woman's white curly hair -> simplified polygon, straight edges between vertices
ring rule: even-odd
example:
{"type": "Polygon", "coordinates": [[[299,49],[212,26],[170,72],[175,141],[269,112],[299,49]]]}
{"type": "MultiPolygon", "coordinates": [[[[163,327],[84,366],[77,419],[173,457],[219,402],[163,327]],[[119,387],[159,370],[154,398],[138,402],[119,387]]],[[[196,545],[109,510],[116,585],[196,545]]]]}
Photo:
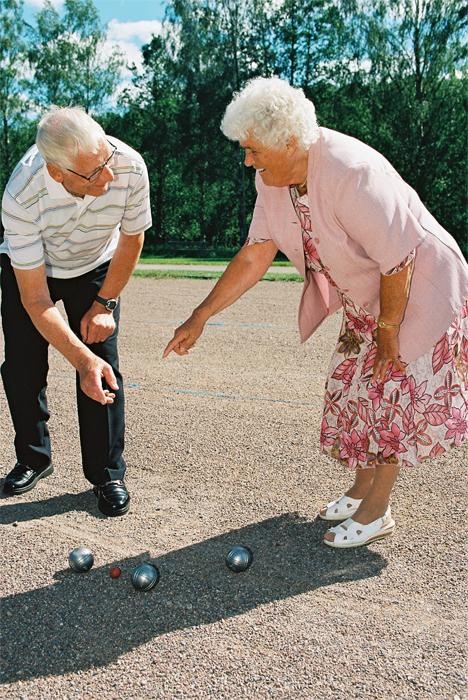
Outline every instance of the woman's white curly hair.
{"type": "Polygon", "coordinates": [[[225,136],[231,140],[240,141],[251,138],[270,148],[284,148],[292,137],[296,138],[299,146],[307,149],[318,139],[319,131],[314,104],[306,98],[302,89],[293,87],[288,82],[277,77],[265,78],[259,77],[249,81],[241,91],[235,94],[233,99],[226,109],[221,125],[221,129],[225,136]]]}

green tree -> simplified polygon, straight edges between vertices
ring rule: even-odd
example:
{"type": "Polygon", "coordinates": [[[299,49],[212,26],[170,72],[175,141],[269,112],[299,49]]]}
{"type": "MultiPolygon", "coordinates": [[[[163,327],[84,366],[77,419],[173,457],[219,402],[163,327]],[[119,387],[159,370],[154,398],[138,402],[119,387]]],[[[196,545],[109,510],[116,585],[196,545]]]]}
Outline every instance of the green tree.
{"type": "Polygon", "coordinates": [[[191,0],[174,0],[168,14],[168,23],[172,28],[170,35],[176,37],[169,50],[173,58],[168,65],[173,80],[179,87],[179,104],[176,121],[179,138],[178,145],[182,158],[179,166],[186,201],[190,202],[182,228],[185,232],[191,230],[206,246],[228,241],[234,234],[237,242],[240,232],[245,231],[245,185],[243,169],[240,165],[233,171],[233,146],[226,141],[219,130],[222,114],[234,90],[239,88],[251,74],[250,57],[248,50],[248,22],[244,4],[230,0],[204,0],[198,3],[191,0]],[[223,206],[228,191],[236,192],[227,207],[223,206]]]}
{"type": "Polygon", "coordinates": [[[222,115],[233,94],[252,76],[278,74],[303,88],[316,103],[320,123],[362,139],[385,154],[444,225],[463,244],[466,229],[464,196],[466,140],[464,67],[467,53],[462,40],[467,16],[459,0],[310,0],[270,3],[265,0],[172,0],[167,11],[164,32],[144,48],[144,73],[136,78],[124,104],[124,113],[112,117],[117,134],[142,151],[150,167],[155,227],[147,238],[153,245],[180,241],[207,246],[235,246],[245,236],[255,196],[253,177],[244,169],[237,145],[227,141],[219,131],[222,115]]]}
{"type": "Polygon", "coordinates": [[[463,96],[467,93],[466,68],[467,48],[464,40],[468,15],[465,4],[459,0],[404,0],[396,2],[383,1],[375,4],[367,16],[367,30],[365,36],[370,67],[366,83],[369,90],[370,118],[374,125],[370,139],[376,146],[381,148],[416,189],[423,200],[446,227],[466,246],[465,204],[466,142],[466,111],[463,105],[463,96]]]}
{"type": "Polygon", "coordinates": [[[121,79],[122,68],[124,64],[122,53],[115,46],[109,53],[105,49],[105,33],[100,24],[99,15],[92,0],[65,0],[63,16],[55,9],[50,0],[46,0],[42,10],[37,13],[35,26],[30,30],[31,40],[29,54],[29,61],[34,73],[34,85],[31,91],[38,104],[47,106],[51,104],[62,105],[76,104],[84,107],[86,111],[97,111],[105,106],[107,100],[112,97],[121,79]]]}
{"type": "Polygon", "coordinates": [[[353,17],[349,2],[338,3],[334,0],[284,0],[278,7],[273,18],[277,59],[277,72],[294,85],[299,85],[310,92],[323,78],[339,82],[339,71],[351,61],[352,44],[351,37],[354,30],[350,21],[353,17]]]}
{"type": "Polygon", "coordinates": [[[23,73],[25,54],[25,48],[22,0],[0,0],[0,185],[3,190],[18,156],[18,129],[24,125],[24,116],[28,108],[28,102],[25,95],[25,77],[23,73]]]}
{"type": "MultiPolygon", "coordinates": [[[[153,227],[146,237],[147,248],[166,243],[169,238],[176,233],[174,219],[181,210],[181,206],[177,202],[177,196],[180,192],[180,172],[178,152],[178,133],[176,119],[179,102],[177,85],[172,78],[167,64],[170,60],[165,40],[161,37],[155,35],[149,45],[143,47],[144,71],[140,76],[135,69],[132,89],[126,90],[122,96],[121,103],[124,108],[123,112],[108,116],[106,121],[108,131],[128,142],[143,154],[149,170],[153,219],[153,227]]],[[[182,238],[180,231],[177,237],[182,238]]]]}

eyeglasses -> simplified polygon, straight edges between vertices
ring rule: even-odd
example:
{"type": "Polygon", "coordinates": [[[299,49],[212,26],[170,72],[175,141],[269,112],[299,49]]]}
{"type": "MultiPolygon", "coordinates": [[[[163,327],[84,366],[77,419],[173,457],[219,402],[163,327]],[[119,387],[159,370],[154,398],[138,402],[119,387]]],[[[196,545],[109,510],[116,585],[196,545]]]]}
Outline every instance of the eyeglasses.
{"type": "Polygon", "coordinates": [[[66,170],[78,176],[83,179],[87,180],[89,182],[93,182],[98,179],[103,170],[107,166],[114,156],[117,149],[111,142],[107,141],[112,148],[113,149],[111,154],[104,163],[97,168],[90,176],[86,176],[79,173],[71,169],[66,168],[66,170]]]}

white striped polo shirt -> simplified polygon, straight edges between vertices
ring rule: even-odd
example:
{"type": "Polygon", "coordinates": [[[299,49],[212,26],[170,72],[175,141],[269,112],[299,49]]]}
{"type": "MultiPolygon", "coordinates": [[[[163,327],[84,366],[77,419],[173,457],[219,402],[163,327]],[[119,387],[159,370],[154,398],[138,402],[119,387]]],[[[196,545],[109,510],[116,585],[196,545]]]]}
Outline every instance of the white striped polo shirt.
{"type": "Polygon", "coordinates": [[[5,230],[4,242],[0,246],[0,253],[5,253],[11,258],[12,267],[25,270],[34,269],[45,263],[47,275],[56,278],[71,278],[84,274],[111,259],[117,245],[120,234],[135,235],[147,230],[151,225],[148,172],[142,157],[134,150],[119,140],[109,136],[108,141],[117,147],[111,167],[114,178],[105,194],[97,197],[86,195],[83,199],[72,195],[49,175],[45,162],[34,144],[22,158],[13,172],[4,192],[2,203],[2,219],[5,230]]]}

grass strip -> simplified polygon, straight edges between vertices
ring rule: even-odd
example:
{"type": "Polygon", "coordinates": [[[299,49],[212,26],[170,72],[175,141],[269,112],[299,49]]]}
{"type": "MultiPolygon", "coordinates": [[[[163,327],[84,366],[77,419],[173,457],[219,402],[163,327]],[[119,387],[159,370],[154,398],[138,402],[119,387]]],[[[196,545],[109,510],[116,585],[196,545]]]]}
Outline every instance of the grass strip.
{"type": "MultiPolygon", "coordinates": [[[[168,258],[160,257],[145,257],[147,256],[139,258],[139,264],[165,264],[178,265],[176,264],[185,265],[201,265],[212,266],[225,264],[226,266],[230,261],[230,259],[215,259],[211,258],[207,259],[187,257],[168,258]]],[[[292,267],[292,263],[287,260],[282,261],[278,260],[272,263],[273,266],[288,267],[292,267]]]]}
{"type": "MultiPolygon", "coordinates": [[[[134,271],[133,275],[139,277],[162,279],[163,278],[182,278],[205,279],[218,279],[223,273],[219,271],[163,270],[143,270],[139,269],[134,271]]],[[[262,279],[265,281],[284,281],[303,282],[302,277],[298,274],[290,273],[266,273],[262,279]]]]}

